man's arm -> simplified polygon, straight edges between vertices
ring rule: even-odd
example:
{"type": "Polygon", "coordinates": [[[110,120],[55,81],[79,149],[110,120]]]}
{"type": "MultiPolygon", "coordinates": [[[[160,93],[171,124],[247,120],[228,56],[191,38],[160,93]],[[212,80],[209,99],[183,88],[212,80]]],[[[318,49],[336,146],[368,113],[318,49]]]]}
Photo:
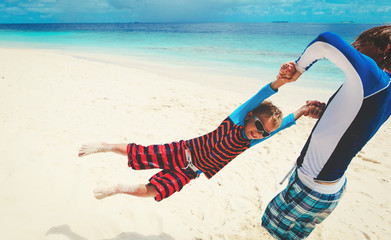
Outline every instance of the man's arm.
{"type": "MultiPolygon", "coordinates": [[[[283,64],[281,68],[285,65],[290,67],[295,66],[295,72],[292,77],[292,81],[296,81],[300,76],[303,72],[307,71],[310,67],[320,59],[324,59],[325,58],[332,62],[345,72],[345,73],[355,71],[357,72],[357,76],[361,75],[360,73],[361,69],[366,67],[369,61],[363,61],[362,62],[363,58],[359,56],[359,52],[355,50],[352,46],[337,35],[333,33],[326,32],[321,34],[309,44],[300,57],[296,61],[283,64]]],[[[279,77],[285,77],[280,71],[279,77]]]]}
{"type": "Polygon", "coordinates": [[[362,91],[364,92],[360,94],[366,97],[371,95],[386,87],[389,83],[389,78],[378,66],[374,60],[358,51],[350,44],[334,33],[327,32],[321,34],[313,41],[309,45],[305,50],[300,58],[295,61],[297,71],[302,73],[310,68],[317,60],[325,58],[333,63],[345,73],[345,80],[344,85],[349,84],[349,89],[354,89],[355,92],[362,91]]]}

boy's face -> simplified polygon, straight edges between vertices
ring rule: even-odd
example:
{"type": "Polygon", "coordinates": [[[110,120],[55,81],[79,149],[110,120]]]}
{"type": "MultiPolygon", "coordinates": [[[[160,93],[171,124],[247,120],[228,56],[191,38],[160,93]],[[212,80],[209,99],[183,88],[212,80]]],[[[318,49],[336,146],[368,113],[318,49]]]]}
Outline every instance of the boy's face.
{"type": "MultiPolygon", "coordinates": [[[[248,139],[252,140],[253,139],[259,139],[264,138],[265,134],[266,136],[267,134],[258,131],[257,127],[255,122],[257,121],[252,112],[251,112],[246,116],[245,133],[248,139]]],[[[273,123],[272,118],[267,118],[262,115],[258,116],[256,116],[258,120],[262,123],[262,126],[267,133],[269,133],[275,130],[276,128],[273,123]]],[[[258,125],[259,127],[259,122],[258,125]]]]}

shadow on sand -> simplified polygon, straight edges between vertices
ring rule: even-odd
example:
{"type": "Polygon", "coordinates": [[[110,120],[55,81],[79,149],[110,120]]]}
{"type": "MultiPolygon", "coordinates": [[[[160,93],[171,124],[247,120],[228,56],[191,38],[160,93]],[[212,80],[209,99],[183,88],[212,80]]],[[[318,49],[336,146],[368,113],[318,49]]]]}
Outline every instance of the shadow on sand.
{"type": "MultiPolygon", "coordinates": [[[[126,233],[124,232],[113,238],[105,239],[102,240],[174,240],[174,238],[168,234],[162,233],[159,235],[150,235],[146,236],[136,233],[126,233]]],[[[53,234],[59,234],[63,235],[71,240],[88,240],[88,239],[72,231],[69,225],[62,225],[50,228],[46,234],[46,236],[53,234]]]]}

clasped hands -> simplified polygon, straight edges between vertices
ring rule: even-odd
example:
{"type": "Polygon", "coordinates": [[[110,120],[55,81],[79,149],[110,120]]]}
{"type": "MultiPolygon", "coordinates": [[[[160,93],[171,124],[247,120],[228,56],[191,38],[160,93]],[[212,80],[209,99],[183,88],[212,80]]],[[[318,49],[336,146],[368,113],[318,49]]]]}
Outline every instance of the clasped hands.
{"type": "MultiPolygon", "coordinates": [[[[277,80],[282,81],[285,83],[288,83],[296,81],[300,76],[302,73],[297,70],[295,62],[285,62],[280,68],[279,75],[278,73],[277,80]]],[[[302,107],[303,115],[309,117],[318,119],[322,114],[325,109],[326,105],[325,103],[315,100],[307,100],[305,105],[302,107]]]]}

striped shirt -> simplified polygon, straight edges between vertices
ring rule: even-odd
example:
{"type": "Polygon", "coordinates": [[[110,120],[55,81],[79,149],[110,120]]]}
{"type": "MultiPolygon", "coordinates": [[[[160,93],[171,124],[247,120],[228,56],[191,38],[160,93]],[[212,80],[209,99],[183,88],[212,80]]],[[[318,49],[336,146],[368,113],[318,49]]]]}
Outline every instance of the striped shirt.
{"type": "MultiPolygon", "coordinates": [[[[212,177],[238,155],[247,149],[267,139],[267,138],[249,140],[246,135],[244,129],[245,118],[247,114],[259,105],[267,98],[276,93],[270,86],[270,84],[267,84],[255,95],[237,109],[220,124],[217,129],[209,133],[199,137],[185,141],[187,146],[191,152],[193,164],[203,172],[208,179],[212,177]]],[[[291,114],[284,118],[280,127],[271,133],[270,137],[282,130],[296,123],[293,114],[291,114]]]]}

